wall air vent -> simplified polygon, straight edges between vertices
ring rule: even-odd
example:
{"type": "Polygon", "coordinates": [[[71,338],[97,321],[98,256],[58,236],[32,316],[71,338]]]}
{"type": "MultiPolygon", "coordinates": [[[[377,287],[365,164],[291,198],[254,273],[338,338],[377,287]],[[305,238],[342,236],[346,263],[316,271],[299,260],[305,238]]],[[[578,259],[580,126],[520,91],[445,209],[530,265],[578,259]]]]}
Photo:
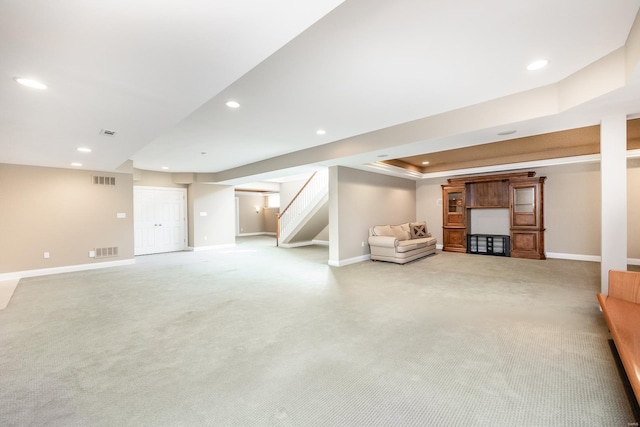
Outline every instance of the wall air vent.
{"type": "Polygon", "coordinates": [[[99,133],[99,134],[107,136],[114,136],[116,135],[116,131],[107,129],[101,129],[99,133]]]}
{"type": "Polygon", "coordinates": [[[94,249],[95,253],[95,258],[117,257],[118,255],[118,247],[107,247],[103,248],[96,248],[94,249]]]}
{"type": "Polygon", "coordinates": [[[101,176],[92,176],[92,180],[93,184],[98,185],[103,185],[114,186],[116,185],[116,181],[115,177],[101,176]]]}

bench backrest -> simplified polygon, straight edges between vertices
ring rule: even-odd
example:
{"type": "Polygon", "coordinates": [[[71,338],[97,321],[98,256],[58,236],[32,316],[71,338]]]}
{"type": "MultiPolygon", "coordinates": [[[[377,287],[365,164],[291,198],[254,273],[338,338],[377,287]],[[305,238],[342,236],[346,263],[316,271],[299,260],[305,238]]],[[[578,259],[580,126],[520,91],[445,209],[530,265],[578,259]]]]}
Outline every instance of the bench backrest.
{"type": "Polygon", "coordinates": [[[609,270],[609,291],[608,296],[629,301],[636,303],[640,303],[640,272],[615,270],[609,270]]]}

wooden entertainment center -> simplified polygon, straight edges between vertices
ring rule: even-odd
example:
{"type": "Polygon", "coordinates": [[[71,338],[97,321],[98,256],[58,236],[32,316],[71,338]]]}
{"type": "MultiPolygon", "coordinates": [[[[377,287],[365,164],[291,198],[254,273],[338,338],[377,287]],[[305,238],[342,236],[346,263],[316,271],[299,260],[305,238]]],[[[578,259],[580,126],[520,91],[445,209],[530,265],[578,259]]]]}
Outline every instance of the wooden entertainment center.
{"type": "MultiPolygon", "coordinates": [[[[535,172],[511,173],[454,178],[448,180],[446,185],[442,185],[443,215],[443,250],[455,252],[469,252],[467,245],[468,240],[467,235],[470,230],[470,209],[509,209],[509,238],[510,256],[519,258],[546,259],[544,245],[543,188],[546,177],[535,177],[535,172]]],[[[479,251],[476,245],[474,253],[495,254],[479,251]]],[[[500,255],[509,255],[503,251],[500,255]]]]}

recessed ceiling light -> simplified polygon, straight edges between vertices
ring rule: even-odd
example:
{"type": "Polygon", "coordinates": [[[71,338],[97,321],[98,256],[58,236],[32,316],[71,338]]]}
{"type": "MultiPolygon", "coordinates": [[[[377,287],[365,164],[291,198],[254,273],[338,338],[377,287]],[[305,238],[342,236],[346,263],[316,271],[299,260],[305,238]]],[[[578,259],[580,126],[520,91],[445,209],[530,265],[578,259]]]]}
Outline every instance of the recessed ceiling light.
{"type": "Polygon", "coordinates": [[[548,64],[548,60],[544,59],[534,61],[527,66],[527,70],[532,71],[538,70],[543,68],[548,64]]]}
{"type": "Polygon", "coordinates": [[[78,147],[77,150],[78,152],[89,153],[93,151],[89,148],[85,147],[78,147]]]}
{"type": "Polygon", "coordinates": [[[240,104],[238,102],[234,101],[227,101],[226,104],[227,107],[235,109],[240,107],[240,104]]]}
{"type": "Polygon", "coordinates": [[[22,85],[30,88],[43,90],[44,89],[48,89],[46,85],[38,81],[32,79],[16,77],[13,79],[18,83],[22,85]]]}
{"type": "Polygon", "coordinates": [[[318,129],[316,132],[317,135],[324,135],[326,134],[326,130],[322,129],[318,129]]]}
{"type": "Polygon", "coordinates": [[[81,167],[82,165],[82,163],[74,162],[73,163],[72,161],[71,166],[77,167],[81,167]]]}
{"type": "Polygon", "coordinates": [[[504,131],[497,133],[497,135],[502,136],[510,135],[515,133],[518,131],[514,130],[506,130],[508,131],[504,131]]]}
{"type": "Polygon", "coordinates": [[[168,170],[170,168],[166,166],[164,166],[160,167],[164,170],[168,170]]]}
{"type": "Polygon", "coordinates": [[[423,160],[422,165],[427,165],[431,162],[427,161],[424,161],[423,160]]]}

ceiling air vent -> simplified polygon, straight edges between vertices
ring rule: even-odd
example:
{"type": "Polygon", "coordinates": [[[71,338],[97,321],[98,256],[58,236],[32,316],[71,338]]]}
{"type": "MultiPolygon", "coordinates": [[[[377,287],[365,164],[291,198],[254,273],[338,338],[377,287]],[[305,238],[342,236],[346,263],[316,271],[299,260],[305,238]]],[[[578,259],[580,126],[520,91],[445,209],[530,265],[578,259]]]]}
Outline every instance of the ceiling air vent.
{"type": "Polygon", "coordinates": [[[107,129],[101,129],[99,133],[99,134],[107,136],[114,136],[116,135],[116,131],[107,129]]]}

